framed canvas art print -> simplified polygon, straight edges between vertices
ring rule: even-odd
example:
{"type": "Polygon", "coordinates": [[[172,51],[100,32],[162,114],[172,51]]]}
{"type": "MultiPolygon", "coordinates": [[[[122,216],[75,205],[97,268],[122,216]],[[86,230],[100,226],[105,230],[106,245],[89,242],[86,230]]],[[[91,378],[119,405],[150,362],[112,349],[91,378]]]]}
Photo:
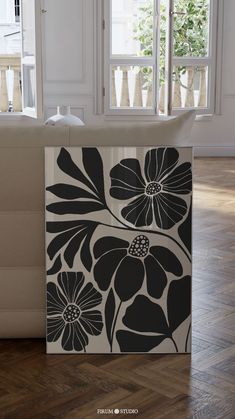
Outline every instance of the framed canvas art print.
{"type": "Polygon", "coordinates": [[[191,255],[192,170],[192,149],[184,147],[46,147],[45,152],[46,211],[47,316],[47,353],[188,353],[191,349],[191,278],[192,274],[191,255]]]}

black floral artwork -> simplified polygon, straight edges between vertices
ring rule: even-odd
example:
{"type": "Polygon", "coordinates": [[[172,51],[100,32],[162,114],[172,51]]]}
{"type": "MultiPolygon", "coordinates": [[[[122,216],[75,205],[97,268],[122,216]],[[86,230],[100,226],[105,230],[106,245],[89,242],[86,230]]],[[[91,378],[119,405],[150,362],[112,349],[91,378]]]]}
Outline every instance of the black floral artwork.
{"type": "Polygon", "coordinates": [[[192,197],[191,199],[191,203],[189,208],[187,217],[183,223],[179,225],[178,232],[179,236],[187,249],[191,253],[192,232],[192,197]]]}
{"type": "MultiPolygon", "coordinates": [[[[168,293],[167,302],[168,322],[162,307],[158,304],[153,302],[146,296],[142,295],[138,295],[133,302],[127,309],[124,317],[123,318],[123,325],[136,332],[123,330],[118,330],[116,333],[120,348],[122,352],[144,352],[152,349],[159,343],[166,339],[170,339],[173,343],[177,353],[178,352],[178,348],[174,339],[173,334],[179,325],[190,315],[191,309],[191,277],[188,276],[181,279],[177,280],[171,282],[168,293]],[[139,333],[152,333],[155,335],[149,335],[137,334],[139,333]],[[132,347],[134,343],[135,348],[132,347]]],[[[188,345],[186,341],[184,345],[188,345]]]]}
{"type": "Polygon", "coordinates": [[[52,282],[48,282],[47,287],[47,342],[54,342],[62,337],[61,344],[64,351],[84,351],[88,343],[88,335],[96,336],[101,334],[103,326],[101,311],[92,309],[102,302],[102,296],[94,287],[90,281],[84,286],[85,278],[82,272],[61,272],[58,276],[58,286],[52,282]]]}
{"type": "Polygon", "coordinates": [[[142,176],[142,172],[139,161],[134,158],[124,159],[119,163],[113,167],[110,173],[111,179],[111,186],[110,193],[112,197],[121,200],[128,200],[134,198],[121,211],[122,216],[130,223],[138,227],[148,226],[152,224],[154,219],[158,227],[162,229],[169,229],[181,220],[185,215],[187,211],[187,203],[179,196],[191,193],[192,185],[191,164],[187,162],[178,165],[179,158],[179,154],[177,150],[173,148],[159,148],[148,151],[145,158],[144,170],[145,178],[142,176]]]}
{"type": "Polygon", "coordinates": [[[167,283],[167,277],[166,272],[170,272],[176,276],[181,276],[183,271],[181,263],[175,255],[167,248],[160,246],[150,246],[148,238],[144,235],[139,235],[135,237],[131,243],[122,239],[113,237],[103,237],[96,242],[94,248],[94,257],[99,260],[94,267],[94,278],[100,290],[105,291],[109,288],[113,277],[114,287],[117,295],[121,301],[127,301],[139,291],[146,276],[147,290],[149,295],[154,298],[158,299],[161,297],[167,283]]]}
{"type": "Polygon", "coordinates": [[[190,149],[165,147],[143,149],[141,158],[132,158],[127,148],[115,149],[109,148],[83,147],[65,148],[54,149],[56,171],[46,179],[47,302],[47,345],[49,353],[86,352],[94,353],[127,352],[190,352],[191,280],[191,203],[192,181],[190,149]]]}
{"type": "Polygon", "coordinates": [[[71,185],[67,183],[53,185],[46,188],[46,190],[51,192],[59,198],[63,199],[63,201],[59,201],[49,205],[47,205],[47,211],[57,214],[86,214],[104,209],[106,206],[104,195],[103,168],[103,164],[99,154],[96,148],[83,149],[83,164],[88,177],[84,175],[84,174],[73,161],[70,154],[66,149],[62,148],[57,160],[58,167],[66,174],[70,177],[78,181],[79,186],[71,185]]]}
{"type": "Polygon", "coordinates": [[[78,221],[69,221],[47,222],[46,228],[48,233],[56,233],[56,236],[52,240],[48,246],[47,251],[48,255],[51,261],[57,256],[52,267],[47,272],[48,275],[56,273],[61,269],[62,265],[60,252],[63,250],[63,254],[64,260],[70,268],[72,268],[76,254],[80,251],[80,258],[85,268],[90,272],[92,265],[92,258],[90,248],[90,240],[97,226],[96,222],[84,220],[80,220],[78,221]]]}

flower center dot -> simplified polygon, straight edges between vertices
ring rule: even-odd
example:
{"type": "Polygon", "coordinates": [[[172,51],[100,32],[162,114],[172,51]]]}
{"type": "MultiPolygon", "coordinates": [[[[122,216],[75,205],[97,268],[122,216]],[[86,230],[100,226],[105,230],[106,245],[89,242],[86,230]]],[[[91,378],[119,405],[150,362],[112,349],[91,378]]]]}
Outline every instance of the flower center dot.
{"type": "Polygon", "coordinates": [[[161,190],[161,184],[160,184],[157,182],[152,182],[148,184],[145,191],[146,191],[146,194],[152,196],[158,194],[161,190]]]}
{"type": "Polygon", "coordinates": [[[69,304],[65,309],[63,313],[63,317],[65,321],[71,323],[78,319],[78,318],[80,315],[80,311],[78,307],[74,304],[69,304]]]}
{"type": "Polygon", "coordinates": [[[136,257],[144,257],[147,255],[149,248],[149,240],[146,236],[142,235],[139,235],[133,240],[129,248],[129,254],[136,257]]]}

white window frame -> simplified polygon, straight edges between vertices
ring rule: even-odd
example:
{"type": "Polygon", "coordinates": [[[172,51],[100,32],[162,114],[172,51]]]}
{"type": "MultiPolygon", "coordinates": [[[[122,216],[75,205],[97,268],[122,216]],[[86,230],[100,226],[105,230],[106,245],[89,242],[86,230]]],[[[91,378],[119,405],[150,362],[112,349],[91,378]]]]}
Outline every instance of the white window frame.
{"type": "Polygon", "coordinates": [[[157,23],[158,9],[158,1],[154,0],[154,17],[153,32],[154,30],[153,39],[153,56],[149,58],[145,57],[124,57],[112,58],[111,43],[112,36],[111,19],[111,0],[104,0],[104,19],[103,23],[104,37],[104,88],[103,92],[104,96],[104,111],[105,115],[127,115],[156,115],[157,99],[156,93],[158,89],[156,88],[157,82],[156,76],[158,67],[157,57],[156,53],[157,49],[158,27],[157,23]],[[111,69],[112,65],[116,65],[120,66],[124,65],[135,66],[151,66],[153,69],[153,108],[120,108],[110,108],[111,98],[111,83],[112,71],[111,69]]]}
{"type": "MultiPolygon", "coordinates": [[[[196,109],[197,114],[201,115],[206,114],[206,115],[215,113],[215,92],[216,70],[216,56],[217,36],[216,32],[218,19],[218,0],[210,0],[210,12],[209,31],[209,35],[208,56],[204,57],[174,57],[172,51],[173,51],[173,47],[172,43],[173,39],[172,35],[173,27],[173,22],[170,26],[169,34],[170,38],[169,42],[170,48],[169,54],[170,56],[169,71],[171,75],[173,72],[173,67],[182,66],[192,67],[203,66],[208,67],[208,77],[207,100],[207,106],[203,108],[202,107],[198,108],[194,107],[190,108],[185,108],[173,109],[172,104],[172,77],[169,77],[168,82],[168,111],[169,115],[176,115],[185,111],[185,110],[196,109]]],[[[174,19],[174,0],[170,0],[170,19],[174,19]]]]}
{"type": "Polygon", "coordinates": [[[166,60],[168,65],[166,88],[166,115],[159,115],[158,110],[158,97],[159,93],[158,82],[158,73],[157,44],[159,27],[158,23],[159,11],[159,1],[155,0],[154,7],[155,12],[154,23],[154,34],[153,57],[149,59],[145,57],[129,58],[111,58],[111,0],[103,0],[103,4],[99,6],[103,8],[103,69],[104,73],[103,84],[103,111],[105,116],[129,116],[133,115],[146,116],[167,116],[176,115],[191,109],[194,109],[198,115],[207,115],[220,114],[221,88],[221,82],[220,77],[222,62],[222,41],[221,41],[223,30],[223,0],[210,0],[210,14],[209,35],[208,56],[200,58],[194,57],[173,57],[173,47],[172,43],[173,22],[174,0],[169,0],[169,15],[168,48],[166,60]],[[125,64],[130,65],[149,65],[153,66],[153,76],[155,72],[153,79],[153,109],[139,108],[111,108],[111,85],[112,81],[111,64],[120,66],[125,64]],[[174,66],[183,65],[192,66],[208,66],[208,78],[207,107],[203,108],[187,108],[172,109],[172,71],[174,66]]]}
{"type": "Polygon", "coordinates": [[[20,17],[21,39],[21,84],[22,106],[22,112],[0,112],[0,119],[9,120],[9,118],[18,120],[25,116],[36,119],[41,120],[43,117],[43,92],[42,69],[42,42],[41,19],[42,11],[41,0],[29,0],[34,2],[35,14],[35,19],[33,23],[35,30],[35,57],[23,57],[23,25],[22,0],[20,0],[20,17]],[[24,106],[24,93],[23,70],[23,65],[31,65],[35,66],[35,107],[31,108],[24,106]]]}
{"type": "Polygon", "coordinates": [[[34,15],[35,19],[33,23],[35,32],[35,56],[29,56],[24,57],[24,45],[23,26],[24,12],[23,14],[22,0],[21,1],[21,35],[22,45],[21,62],[22,96],[22,113],[27,116],[38,119],[42,118],[43,114],[43,106],[42,99],[43,101],[42,88],[42,48],[41,19],[41,15],[42,11],[41,6],[41,2],[37,0],[28,0],[34,2],[34,15]],[[29,107],[25,106],[24,101],[24,89],[27,89],[24,87],[23,66],[35,66],[35,107],[29,107]]]}

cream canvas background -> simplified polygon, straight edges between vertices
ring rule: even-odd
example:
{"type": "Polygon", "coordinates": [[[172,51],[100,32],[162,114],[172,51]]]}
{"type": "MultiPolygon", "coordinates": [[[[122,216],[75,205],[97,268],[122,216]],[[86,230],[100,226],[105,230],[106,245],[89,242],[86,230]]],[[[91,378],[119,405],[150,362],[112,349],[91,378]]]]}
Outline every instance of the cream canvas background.
{"type": "MultiPolygon", "coordinates": [[[[109,194],[109,190],[111,185],[110,176],[110,169],[120,162],[123,158],[137,158],[143,171],[145,155],[148,151],[154,147],[97,147],[101,156],[103,161],[104,171],[105,193],[107,202],[112,211],[120,220],[125,221],[121,216],[121,209],[126,205],[126,201],[122,202],[113,198],[109,194]]],[[[45,184],[48,186],[58,183],[67,183],[78,187],[78,181],[65,174],[57,165],[57,158],[61,149],[60,147],[45,147],[45,184]]],[[[185,255],[177,245],[172,241],[165,237],[152,234],[150,229],[159,230],[154,222],[151,226],[142,228],[145,230],[149,229],[150,233],[144,233],[148,238],[150,242],[150,246],[156,245],[164,246],[173,252],[179,259],[183,267],[183,276],[188,275],[192,276],[192,267],[185,255]]],[[[118,222],[106,211],[100,211],[82,215],[66,214],[68,215],[56,215],[46,211],[46,221],[88,220],[99,221],[114,227],[118,226],[118,222]]],[[[98,226],[91,240],[90,246],[92,251],[95,242],[103,236],[113,236],[121,238],[130,242],[141,233],[141,229],[137,229],[136,232],[126,230],[126,231],[104,226],[98,226]]],[[[102,333],[98,336],[89,336],[89,343],[86,349],[86,353],[110,353],[110,350],[104,325],[102,333]]],[[[99,289],[93,277],[93,269],[89,273],[82,264],[78,253],[75,258],[73,267],[71,270],[64,261],[61,271],[83,272],[85,276],[85,283],[91,282],[98,291],[99,289]]],[[[190,316],[182,323],[174,333],[174,337],[178,346],[179,352],[184,352],[185,339],[191,320],[190,316]]],[[[75,164],[84,172],[82,160],[82,147],[67,147],[66,149],[70,154],[75,164]]],[[[174,345],[170,339],[166,339],[150,352],[161,353],[166,353],[175,352],[174,345]]],[[[192,149],[185,147],[178,147],[179,157],[179,164],[186,162],[192,162],[192,149]]],[[[123,304],[119,314],[115,330],[126,329],[121,320],[128,306],[130,306],[135,297],[123,304]]],[[[173,278],[175,279],[174,275],[168,273],[168,283],[161,298],[157,300],[166,314],[166,299],[169,286],[173,278]]],[[[60,344],[61,338],[57,342],[47,343],[47,353],[66,353],[60,344]]],[[[46,192],[46,205],[56,202],[61,200],[49,192],[46,192]]],[[[167,234],[180,241],[177,231],[180,223],[169,230],[167,230],[167,234]]],[[[103,312],[108,291],[102,293],[103,299],[100,305],[94,308],[103,312]]],[[[146,281],[144,281],[141,290],[137,293],[147,295],[149,299],[156,303],[157,302],[148,295],[146,287],[146,281]]],[[[47,282],[52,282],[57,283],[57,274],[53,275],[48,275],[47,282]]],[[[114,339],[113,353],[120,353],[120,349],[118,343],[114,339]]],[[[54,235],[46,233],[46,249],[54,235]]],[[[46,254],[46,260],[47,270],[51,267],[52,263],[46,254]]],[[[191,195],[185,195],[184,198],[189,208],[191,195]]],[[[191,335],[188,344],[188,348],[191,347],[191,335]]]]}

